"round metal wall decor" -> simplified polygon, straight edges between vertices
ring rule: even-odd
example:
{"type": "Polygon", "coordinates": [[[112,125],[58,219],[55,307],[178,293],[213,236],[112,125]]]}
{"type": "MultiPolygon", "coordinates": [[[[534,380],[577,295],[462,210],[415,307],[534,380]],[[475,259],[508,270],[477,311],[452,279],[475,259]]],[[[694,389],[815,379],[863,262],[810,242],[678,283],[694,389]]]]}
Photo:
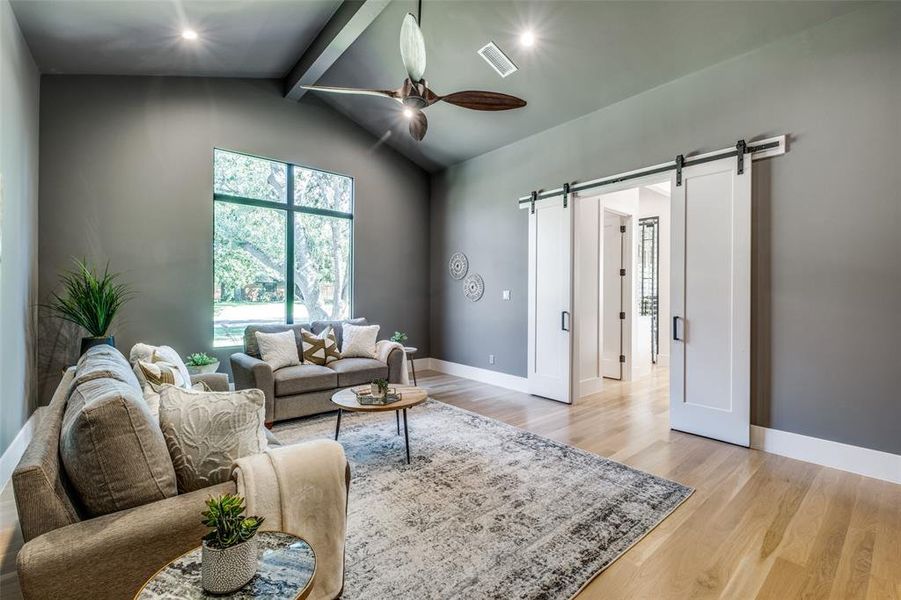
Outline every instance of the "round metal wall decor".
{"type": "Polygon", "coordinates": [[[461,252],[455,252],[450,258],[448,266],[449,272],[452,278],[458,280],[463,279],[466,275],[468,271],[468,260],[465,254],[461,252]]]}
{"type": "Polygon", "coordinates": [[[484,283],[482,277],[478,274],[469,274],[464,281],[464,294],[470,301],[475,302],[481,299],[484,292],[484,283]]]}

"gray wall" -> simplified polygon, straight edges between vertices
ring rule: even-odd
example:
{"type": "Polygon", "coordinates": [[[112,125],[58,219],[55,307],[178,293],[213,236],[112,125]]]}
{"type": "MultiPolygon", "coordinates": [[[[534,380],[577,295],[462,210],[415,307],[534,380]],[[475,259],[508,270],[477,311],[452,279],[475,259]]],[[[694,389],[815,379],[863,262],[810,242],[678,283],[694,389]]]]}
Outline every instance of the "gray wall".
{"type": "Polygon", "coordinates": [[[35,386],[34,306],[37,288],[37,262],[39,102],[40,76],[7,0],[0,0],[0,221],[2,225],[2,258],[0,262],[0,394],[0,455],[6,450],[33,411],[36,403],[35,386]]]}
{"type": "MultiPolygon", "coordinates": [[[[212,350],[212,148],[222,147],[355,176],[355,312],[381,324],[387,336],[396,329],[407,330],[411,342],[428,351],[428,178],[420,169],[323,104],[312,99],[297,103],[282,99],[278,81],[178,78],[69,76],[44,76],[41,93],[40,295],[43,299],[56,284],[58,269],[70,266],[72,256],[107,261],[139,290],[135,299],[126,307],[115,331],[118,347],[126,353],[137,340],[171,345],[182,353],[212,350]]],[[[53,390],[58,366],[77,357],[78,336],[51,319],[41,319],[41,338],[42,400],[53,390]]],[[[215,352],[224,359],[234,350],[215,352]]]]}
{"type": "Polygon", "coordinates": [[[516,209],[516,198],[534,189],[557,187],[565,181],[590,179],[661,162],[679,154],[731,146],[740,136],[749,139],[791,133],[790,153],[754,165],[752,420],[754,424],[901,454],[901,409],[897,381],[901,366],[897,343],[901,328],[901,169],[897,145],[901,135],[901,4],[863,9],[741,57],[704,70],[456,166],[432,178],[431,356],[522,376],[526,371],[527,213],[516,209]],[[484,276],[487,292],[480,303],[470,304],[447,274],[446,260],[455,249],[468,253],[472,268],[484,276]],[[513,289],[513,301],[501,301],[503,288],[513,289]],[[487,365],[490,352],[498,357],[495,367],[487,365]]]}

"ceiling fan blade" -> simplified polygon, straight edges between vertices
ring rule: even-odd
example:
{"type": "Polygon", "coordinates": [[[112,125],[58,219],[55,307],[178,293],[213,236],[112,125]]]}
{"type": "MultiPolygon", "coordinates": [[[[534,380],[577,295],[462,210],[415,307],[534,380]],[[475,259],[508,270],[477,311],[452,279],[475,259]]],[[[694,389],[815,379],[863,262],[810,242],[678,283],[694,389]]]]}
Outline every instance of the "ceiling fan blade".
{"type": "Polygon", "coordinates": [[[409,132],[412,137],[418,141],[420,141],[425,137],[428,127],[428,122],[425,114],[421,111],[415,111],[410,120],[409,127],[409,132]]]}
{"type": "Polygon", "coordinates": [[[314,86],[307,85],[301,86],[305,89],[322,92],[355,95],[366,95],[384,97],[395,99],[399,99],[399,94],[397,90],[372,89],[355,88],[320,86],[314,86]]]}
{"type": "Polygon", "coordinates": [[[526,106],[526,101],[516,97],[502,93],[485,91],[461,91],[438,98],[442,101],[458,106],[474,110],[489,111],[496,111],[509,110],[519,108],[526,106]]]}
{"type": "Polygon", "coordinates": [[[424,39],[416,18],[413,14],[409,13],[404,17],[400,34],[400,50],[403,63],[411,80],[416,83],[422,79],[426,66],[426,55],[424,39]]]}

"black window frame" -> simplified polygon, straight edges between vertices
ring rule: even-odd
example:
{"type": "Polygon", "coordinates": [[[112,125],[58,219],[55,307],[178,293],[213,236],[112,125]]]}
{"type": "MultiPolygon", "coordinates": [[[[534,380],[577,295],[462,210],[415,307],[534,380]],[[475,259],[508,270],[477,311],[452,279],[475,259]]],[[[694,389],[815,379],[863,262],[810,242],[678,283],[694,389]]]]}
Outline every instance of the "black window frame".
{"type": "MultiPolygon", "coordinates": [[[[354,251],[355,225],[354,221],[355,199],[355,177],[344,174],[219,147],[213,147],[213,201],[260,208],[280,210],[286,213],[285,318],[285,324],[294,324],[294,306],[295,218],[295,214],[304,214],[345,219],[350,221],[350,238],[349,245],[350,263],[348,277],[349,317],[354,314],[355,255],[354,251]],[[280,202],[219,193],[215,191],[215,160],[216,152],[227,152],[286,166],[286,202],[280,202]],[[350,212],[339,211],[295,204],[294,186],[295,172],[298,168],[342,177],[350,180],[350,212]]],[[[213,324],[213,338],[215,341],[215,318],[213,324]]],[[[213,227],[215,228],[215,209],[213,227]]]]}

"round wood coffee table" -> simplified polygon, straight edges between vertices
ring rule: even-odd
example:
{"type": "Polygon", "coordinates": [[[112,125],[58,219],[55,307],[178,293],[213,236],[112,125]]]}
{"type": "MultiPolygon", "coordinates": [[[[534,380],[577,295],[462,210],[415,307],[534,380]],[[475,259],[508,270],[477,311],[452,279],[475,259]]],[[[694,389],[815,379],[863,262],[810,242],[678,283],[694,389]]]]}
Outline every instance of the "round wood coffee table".
{"type": "Polygon", "coordinates": [[[380,405],[360,405],[352,388],[342,390],[334,394],[330,400],[338,407],[338,412],[335,436],[335,440],[338,440],[343,411],[362,412],[382,412],[395,411],[397,419],[397,432],[400,436],[400,423],[401,411],[403,415],[405,443],[407,464],[410,464],[410,458],[409,435],[407,421],[407,409],[425,402],[429,397],[424,389],[413,386],[391,386],[401,395],[401,399],[390,404],[380,405]]]}

